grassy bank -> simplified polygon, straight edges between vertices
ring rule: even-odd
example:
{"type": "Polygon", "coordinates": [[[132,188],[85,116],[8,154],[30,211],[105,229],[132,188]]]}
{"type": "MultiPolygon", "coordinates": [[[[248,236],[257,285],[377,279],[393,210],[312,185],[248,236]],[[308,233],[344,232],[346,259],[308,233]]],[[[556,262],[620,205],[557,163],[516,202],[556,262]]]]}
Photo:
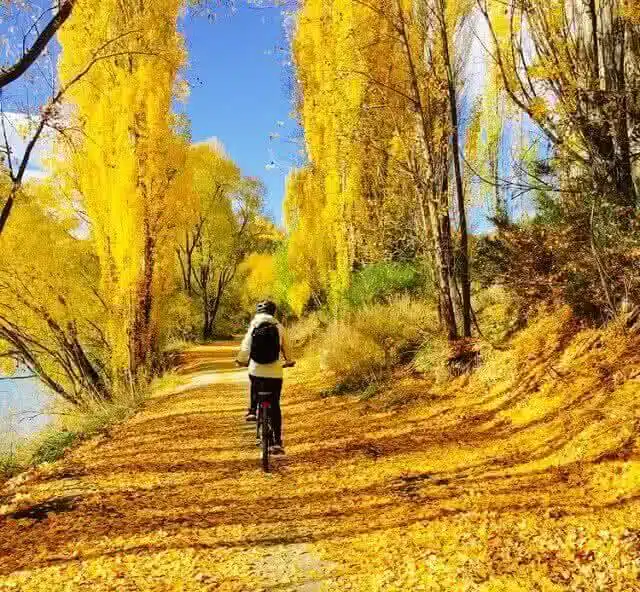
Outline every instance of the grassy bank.
{"type": "Polygon", "coordinates": [[[10,441],[0,446],[0,481],[14,476],[32,467],[57,461],[64,456],[67,451],[80,443],[100,434],[106,434],[113,426],[121,423],[135,414],[143,405],[152,392],[159,392],[178,386],[182,379],[178,376],[170,372],[155,380],[147,387],[138,391],[117,394],[110,402],[89,402],[81,408],[55,403],[51,412],[53,420],[48,426],[32,435],[22,438],[12,437],[10,441]]]}
{"type": "MultiPolygon", "coordinates": [[[[448,419],[444,432],[481,424],[494,441],[496,456],[500,450],[535,451],[526,465],[528,470],[544,470],[562,463],[594,462],[599,459],[626,458],[635,448],[640,429],[640,323],[630,318],[620,318],[601,328],[585,326],[572,313],[568,307],[542,310],[520,331],[510,334],[509,327],[501,319],[503,306],[494,297],[486,297],[480,319],[493,339],[476,340],[468,346],[475,353],[474,367],[458,376],[452,373],[451,361],[456,352],[439,336],[433,311],[428,305],[408,299],[398,299],[389,304],[365,307],[339,322],[321,323],[310,318],[292,331],[293,341],[307,352],[301,365],[309,380],[323,396],[353,394],[380,411],[423,405],[430,415],[448,419]]],[[[513,466],[519,464],[517,452],[513,466]]]]}
{"type": "Polygon", "coordinates": [[[467,352],[470,356],[470,369],[489,356],[493,350],[508,345],[511,301],[502,290],[492,289],[481,292],[476,303],[478,322],[482,329],[483,338],[474,340],[463,340],[453,346],[443,337],[434,302],[430,299],[408,296],[396,296],[383,303],[372,303],[354,308],[337,320],[322,312],[314,313],[304,318],[291,328],[290,337],[297,357],[304,356],[325,379],[327,394],[379,390],[385,382],[401,373],[414,373],[435,383],[445,382],[460,369],[456,366],[467,352]]]}

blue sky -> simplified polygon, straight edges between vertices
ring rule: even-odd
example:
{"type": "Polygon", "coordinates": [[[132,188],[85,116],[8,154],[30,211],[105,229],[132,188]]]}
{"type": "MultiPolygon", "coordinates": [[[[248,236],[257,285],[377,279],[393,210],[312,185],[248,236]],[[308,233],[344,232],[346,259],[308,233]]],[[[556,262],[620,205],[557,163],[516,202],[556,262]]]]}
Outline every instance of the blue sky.
{"type": "MultiPolygon", "coordinates": [[[[286,14],[279,8],[251,8],[245,0],[237,0],[237,10],[219,8],[214,21],[191,13],[181,23],[189,56],[184,75],[191,85],[191,94],[186,105],[178,105],[178,110],[187,112],[192,122],[193,142],[199,142],[217,137],[246,175],[261,177],[267,186],[266,210],[277,222],[281,222],[281,206],[286,175],[300,155],[300,146],[290,140],[298,134],[296,121],[290,116],[293,109],[290,86],[291,72],[285,28],[286,14]]],[[[34,106],[24,100],[34,91],[22,80],[11,86],[5,96],[8,110],[17,112],[14,117],[17,123],[24,117],[19,114],[32,110],[34,106]]],[[[16,13],[14,19],[7,18],[7,10],[3,8],[0,12],[0,33],[18,37],[31,20],[16,13]]],[[[30,164],[29,174],[36,177],[42,174],[42,157],[51,150],[48,141],[40,141],[30,164]]],[[[8,133],[17,156],[23,154],[25,142],[10,125],[8,133]]],[[[45,70],[54,73],[57,49],[54,45],[50,58],[42,62],[45,70]]],[[[7,62],[13,60],[0,52],[0,58],[7,62]]]]}
{"type": "Polygon", "coordinates": [[[197,142],[216,137],[222,142],[230,156],[239,164],[245,174],[262,178],[267,188],[267,211],[279,222],[281,218],[281,205],[286,174],[297,158],[300,146],[291,142],[297,126],[291,115],[293,108],[287,80],[292,74],[286,64],[289,58],[284,23],[285,16],[279,8],[256,9],[239,2],[238,10],[232,14],[221,12],[215,21],[191,16],[186,19],[183,26],[189,57],[188,79],[191,84],[191,95],[185,109],[192,122],[193,141],[197,142]]]}

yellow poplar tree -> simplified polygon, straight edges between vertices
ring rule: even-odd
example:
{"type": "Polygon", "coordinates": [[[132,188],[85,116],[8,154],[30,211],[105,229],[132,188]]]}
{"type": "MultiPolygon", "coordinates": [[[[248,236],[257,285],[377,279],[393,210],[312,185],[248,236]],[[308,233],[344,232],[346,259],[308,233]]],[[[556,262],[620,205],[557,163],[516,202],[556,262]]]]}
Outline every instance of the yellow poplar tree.
{"type": "Polygon", "coordinates": [[[452,340],[457,334],[453,297],[454,266],[450,210],[450,172],[452,130],[457,130],[449,89],[455,88],[454,63],[445,59],[459,11],[449,9],[453,4],[399,0],[376,0],[368,4],[343,0],[305,0],[300,11],[294,49],[301,94],[300,112],[310,161],[308,177],[313,188],[304,187],[304,200],[313,200],[319,224],[303,224],[310,207],[300,207],[292,197],[285,202],[289,215],[297,221],[289,242],[293,248],[305,240],[318,251],[317,241],[324,241],[331,256],[326,258],[330,302],[338,313],[355,263],[367,263],[377,256],[388,258],[423,247],[433,263],[443,321],[452,340]],[[317,237],[311,237],[307,230],[317,230],[317,237]]]}
{"type": "Polygon", "coordinates": [[[76,85],[69,93],[73,116],[82,134],[69,154],[68,179],[83,202],[91,221],[91,232],[101,264],[101,289],[110,313],[107,335],[111,347],[114,376],[130,381],[139,373],[147,370],[151,362],[150,355],[157,347],[157,297],[162,291],[163,274],[158,272],[165,261],[170,261],[171,253],[167,253],[177,193],[175,180],[184,155],[184,140],[174,133],[171,108],[178,72],[184,61],[183,43],[177,29],[181,0],[139,0],[135,2],[79,0],[60,38],[62,49],[59,68],[61,81],[71,79],[92,65],[81,84],[76,85]]]}
{"type": "Polygon", "coordinates": [[[354,211],[360,198],[361,154],[353,140],[357,130],[357,115],[362,102],[365,85],[362,77],[353,74],[358,68],[356,47],[359,42],[355,33],[363,9],[358,3],[342,0],[310,0],[305,2],[299,15],[294,50],[302,94],[301,117],[304,126],[308,154],[313,167],[312,174],[316,182],[314,190],[321,222],[316,227],[325,243],[322,253],[329,251],[332,256],[321,261],[326,267],[320,275],[327,277],[329,301],[334,311],[340,310],[342,298],[348,287],[354,256],[354,211]]]}

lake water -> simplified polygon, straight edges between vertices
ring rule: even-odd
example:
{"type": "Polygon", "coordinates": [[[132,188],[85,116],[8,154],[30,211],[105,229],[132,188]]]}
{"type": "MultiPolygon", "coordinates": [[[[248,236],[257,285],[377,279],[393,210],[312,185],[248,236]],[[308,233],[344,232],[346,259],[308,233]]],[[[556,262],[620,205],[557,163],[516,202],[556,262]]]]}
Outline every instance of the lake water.
{"type": "Polygon", "coordinates": [[[45,389],[39,381],[33,378],[15,379],[7,379],[0,376],[0,444],[7,444],[35,433],[44,427],[51,421],[51,417],[46,414],[49,406],[50,398],[45,389]]]}

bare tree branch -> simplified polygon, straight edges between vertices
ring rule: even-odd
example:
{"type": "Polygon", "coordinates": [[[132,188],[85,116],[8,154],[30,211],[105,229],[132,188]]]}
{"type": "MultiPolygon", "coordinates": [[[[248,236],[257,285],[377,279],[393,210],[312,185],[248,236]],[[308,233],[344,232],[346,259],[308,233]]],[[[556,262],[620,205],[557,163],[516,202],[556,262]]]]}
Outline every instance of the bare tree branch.
{"type": "Polygon", "coordinates": [[[40,33],[32,46],[24,52],[20,59],[10,67],[0,69],[0,89],[20,78],[34,63],[43,52],[51,40],[63,24],[70,16],[74,7],[76,0],[63,0],[59,5],[58,11],[48,24],[40,33]]]}

